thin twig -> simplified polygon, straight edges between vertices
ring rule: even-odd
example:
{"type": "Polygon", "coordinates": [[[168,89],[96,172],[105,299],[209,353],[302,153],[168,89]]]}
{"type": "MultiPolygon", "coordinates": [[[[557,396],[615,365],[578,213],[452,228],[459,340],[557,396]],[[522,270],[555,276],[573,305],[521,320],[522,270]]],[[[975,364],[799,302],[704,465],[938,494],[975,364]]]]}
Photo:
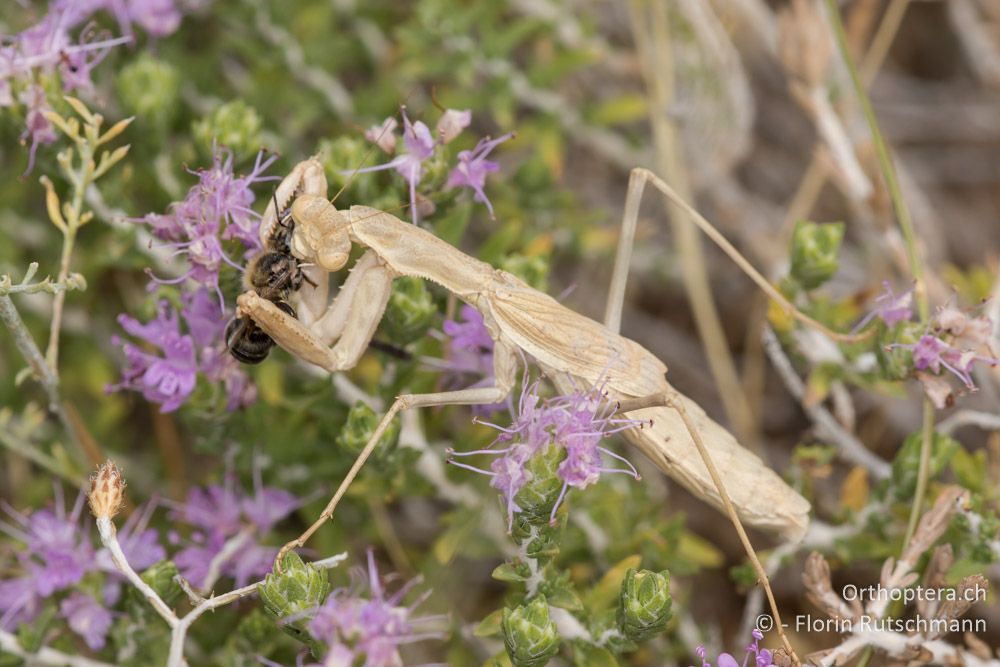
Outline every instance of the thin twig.
{"type": "Polygon", "coordinates": [[[16,346],[31,369],[33,374],[43,387],[47,396],[49,410],[57,416],[64,430],[79,452],[85,452],[85,449],[71,419],[62,404],[58,388],[59,380],[54,370],[48,365],[9,296],[0,295],[0,318],[12,334],[16,346]]]}
{"type": "Polygon", "coordinates": [[[984,430],[1000,431],[1000,414],[979,411],[968,409],[964,409],[956,412],[939,423],[937,431],[945,435],[951,435],[955,430],[969,425],[976,426],[984,430]]]}
{"type": "Polygon", "coordinates": [[[837,445],[838,452],[843,458],[867,469],[872,476],[878,479],[887,479],[891,473],[891,465],[875,455],[855,436],[843,428],[833,415],[820,404],[811,404],[804,401],[806,390],[805,385],[796,372],[791,362],[782,350],[780,342],[770,326],[765,326],[762,336],[766,352],[783,383],[809,417],[814,424],[820,437],[829,440],[837,445]]]}
{"type": "MultiPolygon", "coordinates": [[[[183,617],[179,617],[160,597],[134,570],[128,562],[117,539],[117,530],[111,518],[105,515],[97,517],[96,521],[102,543],[108,550],[115,566],[140,592],[172,630],[167,667],[181,667],[186,664],[182,654],[187,631],[196,619],[208,611],[231,603],[255,593],[263,580],[221,595],[204,598],[183,617]]],[[[337,566],[347,558],[347,554],[343,553],[310,564],[319,569],[329,569],[337,566]]],[[[193,593],[188,585],[189,598],[194,599],[193,593]]]]}
{"type": "Polygon", "coordinates": [[[203,595],[209,593],[221,575],[222,568],[235,554],[239,552],[255,532],[254,526],[247,526],[228,539],[210,561],[205,577],[200,586],[200,590],[203,595]]]}
{"type": "Polygon", "coordinates": [[[26,665],[41,665],[55,667],[115,667],[112,664],[79,656],[69,655],[48,647],[41,647],[38,651],[31,653],[24,650],[21,646],[16,636],[0,629],[0,655],[9,654],[21,658],[26,665]]]}

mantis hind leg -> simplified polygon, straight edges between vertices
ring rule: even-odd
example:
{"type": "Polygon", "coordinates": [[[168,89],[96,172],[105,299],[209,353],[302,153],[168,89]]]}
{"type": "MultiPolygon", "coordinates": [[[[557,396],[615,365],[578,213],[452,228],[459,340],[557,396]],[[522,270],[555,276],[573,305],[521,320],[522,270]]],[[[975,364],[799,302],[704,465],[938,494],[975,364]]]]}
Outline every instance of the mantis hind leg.
{"type": "Polygon", "coordinates": [[[482,405],[501,402],[509,395],[514,385],[517,361],[513,346],[499,341],[494,346],[494,367],[495,381],[493,387],[470,388],[454,391],[420,394],[406,394],[398,396],[382,418],[368,441],[318,518],[296,539],[284,545],[276,557],[276,565],[280,569],[285,555],[292,549],[301,547],[332,515],[340,501],[372,453],[391,422],[399,412],[407,409],[446,405],[482,405]]]}
{"type": "MultiPolygon", "coordinates": [[[[728,241],[706,220],[699,215],[664,181],[651,171],[644,168],[633,168],[630,175],[620,235],[604,318],[604,326],[619,334],[626,285],[642,196],[647,183],[658,189],[681,214],[677,219],[683,224],[691,222],[719,245],[739,266],[753,277],[759,275],[728,241]]],[[[720,389],[720,398],[726,414],[744,440],[755,432],[752,408],[742,390],[726,392],[725,387],[737,388],[741,386],[735,367],[728,355],[709,354],[707,359],[720,389]]],[[[699,330],[709,351],[725,346],[715,308],[699,308],[698,304],[711,300],[711,295],[700,281],[688,281],[689,295],[699,330]]]]}

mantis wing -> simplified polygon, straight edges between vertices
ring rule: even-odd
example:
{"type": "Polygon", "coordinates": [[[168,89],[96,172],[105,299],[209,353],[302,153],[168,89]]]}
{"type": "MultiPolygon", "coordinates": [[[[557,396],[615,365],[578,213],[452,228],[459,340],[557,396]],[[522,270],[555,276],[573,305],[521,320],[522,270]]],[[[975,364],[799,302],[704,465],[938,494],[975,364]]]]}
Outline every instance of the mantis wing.
{"type": "Polygon", "coordinates": [[[503,276],[509,280],[503,287],[494,289],[488,296],[490,312],[502,333],[548,368],[580,378],[592,385],[604,382],[618,394],[636,397],[649,395],[645,389],[663,384],[666,366],[638,343],[612,333],[600,324],[567,308],[551,297],[526,285],[518,285],[514,276],[503,276]]]}

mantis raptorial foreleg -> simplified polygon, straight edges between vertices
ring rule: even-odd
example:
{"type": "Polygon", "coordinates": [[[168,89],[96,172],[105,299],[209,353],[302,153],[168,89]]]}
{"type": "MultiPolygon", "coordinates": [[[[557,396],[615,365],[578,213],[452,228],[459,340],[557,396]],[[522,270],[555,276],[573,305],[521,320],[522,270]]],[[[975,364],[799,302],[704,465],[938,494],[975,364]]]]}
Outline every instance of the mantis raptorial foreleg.
{"type": "Polygon", "coordinates": [[[276,559],[279,568],[285,554],[292,549],[301,547],[332,515],[343,496],[373,451],[391,422],[400,411],[415,408],[449,405],[483,405],[501,402],[509,395],[514,385],[517,362],[515,351],[510,345],[500,342],[494,347],[494,367],[495,381],[492,387],[469,388],[455,391],[420,394],[406,394],[398,396],[382,418],[372,435],[316,521],[296,539],[283,546],[276,559]]]}
{"type": "Polygon", "coordinates": [[[367,349],[386,307],[391,290],[392,274],[379,263],[376,255],[369,250],[359,259],[331,306],[311,326],[281,310],[271,302],[250,291],[237,298],[239,316],[247,315],[270,331],[276,343],[301,358],[332,372],[352,368],[367,349]]]}

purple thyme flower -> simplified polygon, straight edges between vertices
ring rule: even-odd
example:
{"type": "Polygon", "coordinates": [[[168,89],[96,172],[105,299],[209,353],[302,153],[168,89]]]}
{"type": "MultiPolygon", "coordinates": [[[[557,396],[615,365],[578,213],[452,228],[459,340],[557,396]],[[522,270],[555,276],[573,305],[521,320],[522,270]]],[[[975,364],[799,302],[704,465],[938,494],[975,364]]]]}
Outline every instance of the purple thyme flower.
{"type": "Polygon", "coordinates": [[[901,322],[907,321],[913,316],[912,306],[914,287],[912,286],[904,292],[898,295],[894,293],[889,281],[883,281],[883,292],[874,301],[875,307],[854,327],[853,331],[859,331],[877,316],[884,322],[887,327],[892,327],[901,322]]]}
{"type": "MultiPolygon", "coordinates": [[[[741,665],[731,654],[721,653],[718,657],[716,663],[717,667],[747,667],[752,654],[754,658],[753,667],[773,667],[773,653],[768,649],[761,649],[758,641],[764,637],[759,630],[753,629],[753,641],[746,648],[746,654],[741,665]]],[[[713,667],[707,659],[707,652],[704,646],[697,646],[696,653],[702,661],[702,667],[713,667]]]]}
{"type": "Polygon", "coordinates": [[[129,21],[137,24],[152,37],[164,37],[171,34],[177,30],[180,24],[182,16],[174,0],[128,0],[127,7],[127,16],[129,21]]]}
{"type": "Polygon", "coordinates": [[[227,396],[227,410],[233,411],[256,401],[256,389],[238,363],[228,353],[224,335],[226,324],[230,317],[219,284],[219,273],[224,263],[242,272],[243,268],[228,257],[223,247],[223,240],[236,239],[241,243],[247,256],[260,251],[258,232],[260,217],[251,207],[255,196],[251,188],[254,184],[273,179],[262,174],[277,157],[264,158],[263,151],[258,153],[251,173],[241,176],[234,175],[232,153],[223,149],[215,149],[211,168],[193,172],[200,181],[190,188],[184,200],[172,204],[167,215],[151,214],[133,221],[148,224],[153,235],[188,258],[188,270],[179,277],[167,280],[153,278],[155,284],[182,284],[182,313],[188,333],[181,336],[176,313],[165,314],[141,332],[133,318],[123,315],[118,319],[130,334],[143,338],[166,351],[165,361],[126,343],[124,349],[129,365],[121,382],[109,390],[131,389],[142,391],[148,400],[161,403],[163,412],[175,411],[193,392],[199,372],[210,382],[224,384],[227,396]],[[154,324],[169,330],[170,336],[150,337],[158,331],[148,329],[154,324]],[[168,385],[170,392],[149,388],[150,383],[168,385]],[[209,289],[215,292],[219,302],[212,304],[209,289]],[[162,342],[172,343],[168,350],[162,342]]]}
{"type": "MultiPolygon", "coordinates": [[[[92,650],[100,650],[103,646],[113,617],[108,608],[119,601],[123,577],[111,561],[110,554],[103,547],[95,552],[91,534],[80,519],[86,494],[80,493],[71,511],[67,514],[61,487],[56,485],[53,509],[41,509],[25,515],[4,504],[4,509],[14,523],[0,523],[0,530],[25,545],[16,555],[22,575],[0,581],[0,629],[12,631],[21,623],[30,623],[40,611],[44,602],[99,572],[104,574],[100,600],[78,591],[73,591],[61,600],[59,607],[61,615],[75,633],[81,636],[92,650]]],[[[156,503],[150,503],[132,514],[119,530],[119,542],[130,564],[140,572],[167,555],[158,542],[155,530],[146,528],[156,503]]],[[[13,570],[4,563],[2,571],[13,570]]]]}
{"type": "Polygon", "coordinates": [[[178,313],[163,300],[157,319],[145,325],[124,314],[118,318],[126,332],[162,349],[165,357],[155,356],[115,336],[111,342],[122,345],[128,363],[120,383],[108,387],[108,391],[133,390],[142,392],[146,399],[161,404],[161,411],[169,412],[177,409],[191,396],[200,373],[210,382],[224,384],[227,394],[227,410],[232,411],[256,401],[256,389],[238,363],[228,354],[223,334],[229,314],[221,312],[206,289],[200,288],[196,291],[182,294],[183,308],[180,312],[189,334],[181,335],[178,313]]]}
{"type": "Polygon", "coordinates": [[[145,325],[126,315],[119,315],[118,320],[127,333],[159,348],[164,353],[162,357],[146,352],[129,342],[122,342],[118,336],[112,336],[112,342],[117,345],[121,344],[128,363],[120,383],[108,387],[108,391],[127,389],[141,392],[147,400],[161,404],[161,412],[170,412],[178,409],[195,389],[197,370],[193,341],[190,335],[181,335],[178,315],[165,300],[160,302],[158,317],[145,325]]]}
{"type": "Polygon", "coordinates": [[[978,391],[972,376],[973,367],[977,362],[996,367],[1000,362],[991,348],[990,339],[993,329],[991,320],[985,316],[973,316],[966,311],[948,305],[938,309],[925,331],[915,343],[909,344],[895,343],[888,345],[887,349],[905,349],[910,351],[914,368],[926,394],[937,408],[943,408],[954,403],[954,395],[947,382],[938,377],[943,368],[960,380],[967,391],[978,391]]]}
{"type": "Polygon", "coordinates": [[[973,363],[981,362],[991,366],[997,365],[1000,361],[996,358],[981,355],[970,349],[960,349],[931,334],[923,334],[915,344],[893,344],[888,347],[907,349],[911,351],[914,367],[918,370],[931,370],[935,374],[939,374],[943,367],[961,380],[967,389],[975,391],[976,387],[971,375],[973,363]]]}
{"type": "Polygon", "coordinates": [[[451,142],[454,139],[466,128],[471,124],[471,110],[460,110],[448,109],[443,113],[436,126],[436,131],[442,142],[446,144],[451,142]]]}
{"type": "MultiPolygon", "coordinates": [[[[491,387],[495,382],[493,359],[494,342],[485,326],[482,315],[473,307],[466,304],[461,307],[458,320],[446,320],[443,325],[443,332],[448,337],[445,366],[446,374],[445,385],[467,387],[470,375],[478,378],[471,387],[491,387]]],[[[473,412],[480,416],[487,416],[504,408],[504,403],[473,407],[473,412]]]]}
{"type": "Polygon", "coordinates": [[[444,636],[437,632],[417,632],[416,626],[441,619],[438,617],[412,618],[415,608],[425,600],[429,593],[422,594],[411,606],[399,606],[402,599],[421,581],[419,577],[411,580],[390,596],[386,596],[374,559],[373,552],[369,548],[367,556],[368,569],[367,574],[370,598],[366,599],[345,589],[334,590],[317,610],[308,625],[308,629],[315,639],[327,645],[329,653],[324,664],[353,665],[363,656],[366,667],[401,667],[403,663],[398,649],[401,645],[444,636]]]}
{"type": "Polygon", "coordinates": [[[562,448],[566,456],[558,465],[556,474],[564,482],[549,519],[553,521],[569,487],[582,489],[596,482],[602,473],[626,473],[639,480],[638,471],[622,457],[599,445],[604,436],[642,425],[642,421],[615,416],[616,405],[605,400],[602,385],[543,401],[538,394],[539,380],[529,384],[525,378],[514,422],[507,428],[484,422],[502,432],[487,449],[459,453],[450,450],[451,457],[484,454],[499,456],[491,464],[489,472],[451,459],[447,462],[493,477],[490,484],[500,491],[507,504],[509,529],[513,521],[513,514],[521,510],[516,501],[517,494],[533,477],[525,465],[535,456],[554,446],[562,448]],[[602,454],[624,462],[627,468],[608,468],[603,465],[602,454]],[[503,449],[494,449],[493,445],[511,443],[503,449]]]}
{"type": "Polygon", "coordinates": [[[177,553],[174,560],[181,573],[198,588],[205,588],[213,560],[222,559],[218,573],[224,576],[231,576],[239,587],[268,573],[277,553],[277,548],[259,545],[257,541],[267,535],[277,523],[292,513],[303,501],[284,491],[263,486],[259,468],[254,469],[254,495],[249,495],[237,486],[234,475],[227,474],[224,484],[191,489],[184,504],[165,502],[173,507],[172,517],[193,527],[191,542],[177,553]]]}
{"type": "Polygon", "coordinates": [[[112,614],[91,596],[78,592],[73,592],[60,603],[60,613],[66,620],[71,630],[84,639],[88,647],[93,651],[99,651],[105,646],[107,633],[112,623],[112,614]]]}
{"type": "Polygon", "coordinates": [[[464,187],[472,189],[474,193],[474,201],[486,204],[491,218],[495,217],[492,205],[485,193],[484,188],[487,175],[499,170],[499,164],[485,159],[493,150],[497,146],[515,136],[512,131],[496,139],[485,138],[481,140],[473,150],[461,151],[458,155],[458,165],[450,172],[445,188],[464,187]]]}
{"type": "MultiPolygon", "coordinates": [[[[42,509],[25,516],[4,503],[4,509],[15,524],[0,523],[0,530],[24,544],[26,549],[17,555],[20,563],[32,585],[34,593],[41,598],[47,598],[55,592],[77,584],[93,566],[93,548],[82,529],[80,523],[84,497],[80,494],[70,513],[66,513],[61,487],[56,486],[56,501],[53,509],[42,509]]],[[[4,600],[0,600],[0,608],[4,608],[5,614],[18,612],[2,607],[4,600]]]]}
{"type": "MultiPolygon", "coordinates": [[[[403,136],[405,151],[386,164],[359,169],[349,173],[366,173],[390,169],[396,170],[409,184],[411,208],[411,219],[414,224],[418,223],[416,188],[424,174],[423,163],[431,157],[438,144],[427,125],[421,121],[411,124],[404,108],[400,108],[404,123],[403,136]]],[[[384,138],[376,142],[385,150],[390,143],[384,138]]],[[[383,124],[379,131],[390,126],[388,119],[383,124]]],[[[375,130],[373,128],[367,132],[366,136],[375,130]]]]}
{"type": "Polygon", "coordinates": [[[176,31],[182,17],[175,0],[54,0],[49,3],[48,12],[38,23],[4,40],[0,47],[0,106],[11,106],[17,98],[25,107],[26,128],[21,140],[32,139],[27,172],[31,171],[38,146],[52,142],[55,136],[43,115],[48,106],[42,84],[46,78],[57,76],[65,93],[93,91],[92,71],[106,56],[112,48],[133,41],[132,24],[136,23],[152,36],[162,37],[176,31]],[[85,25],[75,41],[69,32],[84,24],[102,10],[115,16],[123,35],[113,38],[105,31],[98,30],[92,22],[85,25]]]}
{"type": "Polygon", "coordinates": [[[30,138],[29,160],[25,175],[31,172],[33,168],[37,149],[40,144],[49,144],[54,142],[57,136],[52,125],[45,115],[52,110],[47,101],[44,90],[40,85],[35,84],[30,86],[20,94],[19,99],[26,109],[26,128],[21,136],[22,143],[26,143],[30,138]]]}
{"type": "Polygon", "coordinates": [[[187,272],[177,278],[168,280],[153,279],[158,283],[169,284],[183,283],[190,279],[203,286],[212,287],[219,297],[220,304],[224,302],[219,285],[219,272],[224,262],[239,271],[244,269],[228,257],[222,248],[222,240],[238,239],[246,250],[245,255],[250,255],[260,250],[258,231],[260,216],[250,208],[255,197],[251,188],[252,184],[276,179],[261,175],[275,161],[276,155],[264,159],[262,150],[257,156],[254,167],[249,175],[239,177],[234,174],[232,153],[224,149],[215,149],[213,156],[213,165],[209,169],[191,172],[199,177],[199,183],[191,187],[183,201],[172,204],[167,215],[151,214],[133,221],[148,224],[154,235],[163,240],[179,254],[186,254],[190,266],[187,272]]]}
{"type": "Polygon", "coordinates": [[[379,125],[374,125],[364,132],[364,138],[380,147],[385,153],[390,154],[395,152],[397,140],[395,133],[398,123],[394,116],[389,116],[379,125]]]}

